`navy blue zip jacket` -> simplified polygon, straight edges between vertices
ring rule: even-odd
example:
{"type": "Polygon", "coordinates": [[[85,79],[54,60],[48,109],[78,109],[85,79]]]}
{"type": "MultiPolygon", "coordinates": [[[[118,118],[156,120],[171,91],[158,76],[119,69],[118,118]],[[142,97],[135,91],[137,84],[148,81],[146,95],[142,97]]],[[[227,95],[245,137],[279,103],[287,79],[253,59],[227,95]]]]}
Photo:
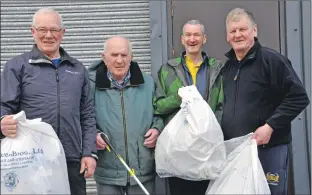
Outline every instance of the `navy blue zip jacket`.
{"type": "Polygon", "coordinates": [[[282,144],[288,144],[291,140],[291,121],[303,111],[309,103],[309,99],[301,82],[288,59],[277,52],[271,49],[261,46],[256,37],[255,44],[241,61],[237,61],[233,48],[225,55],[229,58],[222,72],[224,82],[225,103],[221,125],[226,140],[236,137],[242,136],[255,131],[259,127],[266,123],[274,129],[270,140],[267,146],[272,146],[282,144]]]}
{"type": "Polygon", "coordinates": [[[94,109],[93,104],[93,96],[89,93],[90,89],[88,79],[88,72],[81,62],[71,57],[60,47],[61,59],[56,69],[52,62],[39,51],[35,44],[32,51],[20,55],[8,61],[4,68],[1,78],[1,117],[5,115],[15,114],[22,110],[25,111],[27,119],[42,118],[42,121],[50,124],[56,132],[63,146],[67,161],[79,162],[82,157],[87,156],[92,156],[96,158],[96,126],[94,109]]]}

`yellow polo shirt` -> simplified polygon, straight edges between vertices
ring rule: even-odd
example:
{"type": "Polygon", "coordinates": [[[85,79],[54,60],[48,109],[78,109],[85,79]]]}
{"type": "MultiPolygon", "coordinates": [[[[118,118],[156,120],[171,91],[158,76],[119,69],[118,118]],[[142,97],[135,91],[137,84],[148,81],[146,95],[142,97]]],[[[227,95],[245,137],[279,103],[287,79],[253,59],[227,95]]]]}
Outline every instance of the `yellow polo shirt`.
{"type": "Polygon", "coordinates": [[[191,59],[187,56],[185,58],[186,65],[192,77],[193,84],[196,85],[196,81],[197,73],[199,69],[202,62],[199,62],[199,63],[195,65],[191,59]]]}

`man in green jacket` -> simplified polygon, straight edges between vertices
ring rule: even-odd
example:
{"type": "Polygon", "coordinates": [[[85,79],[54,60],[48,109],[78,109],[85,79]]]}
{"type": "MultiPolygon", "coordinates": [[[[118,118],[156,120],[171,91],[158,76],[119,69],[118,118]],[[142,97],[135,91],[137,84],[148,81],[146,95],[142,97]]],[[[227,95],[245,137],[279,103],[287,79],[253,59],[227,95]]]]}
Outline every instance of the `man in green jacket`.
{"type": "Polygon", "coordinates": [[[102,60],[91,65],[89,69],[89,77],[94,100],[98,133],[97,137],[98,161],[94,176],[97,186],[98,194],[109,195],[113,194],[130,195],[144,194],[133,178],[129,174],[126,169],[114,154],[105,149],[106,144],[99,135],[103,133],[107,135],[113,148],[117,151],[129,166],[134,169],[136,175],[151,195],[155,190],[155,175],[154,148],[160,132],[164,126],[163,121],[160,117],[154,117],[153,100],[155,86],[152,77],[141,71],[137,63],[132,60],[132,52],[131,43],[125,37],[116,36],[107,40],[104,45],[104,50],[102,54],[102,60]]]}
{"type": "MultiPolygon", "coordinates": [[[[156,89],[156,94],[154,98],[154,104],[155,114],[164,118],[166,125],[180,109],[181,100],[178,94],[179,88],[190,85],[195,85],[202,96],[208,103],[215,114],[219,122],[220,122],[222,114],[222,108],[224,97],[221,77],[219,73],[224,64],[224,63],[211,57],[208,57],[206,53],[202,51],[203,44],[206,42],[205,30],[203,24],[196,20],[191,20],[183,25],[183,32],[181,37],[181,41],[185,48],[185,50],[180,57],[170,60],[162,66],[158,72],[158,76],[156,79],[157,88],[156,89]]],[[[171,195],[186,195],[193,194],[204,195],[209,183],[209,180],[201,181],[190,181],[175,177],[169,177],[169,184],[171,195]]]]}

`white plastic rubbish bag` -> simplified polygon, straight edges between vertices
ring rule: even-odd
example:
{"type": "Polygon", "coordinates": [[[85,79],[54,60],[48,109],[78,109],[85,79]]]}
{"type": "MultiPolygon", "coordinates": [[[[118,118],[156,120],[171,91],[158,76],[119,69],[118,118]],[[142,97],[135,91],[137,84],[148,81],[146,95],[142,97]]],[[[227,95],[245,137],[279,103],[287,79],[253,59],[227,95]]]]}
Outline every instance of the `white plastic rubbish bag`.
{"type": "Polygon", "coordinates": [[[209,186],[206,192],[206,195],[233,194],[271,194],[269,187],[258,156],[256,140],[251,140],[252,133],[248,135],[232,139],[225,142],[226,149],[228,154],[228,163],[224,170],[221,172],[219,177],[215,180],[210,182],[209,186]]]}
{"type": "Polygon", "coordinates": [[[27,120],[25,113],[22,111],[13,117],[18,121],[17,130],[17,136],[14,138],[4,138],[1,142],[1,194],[70,194],[65,155],[62,145],[51,125],[40,121],[42,119],[27,120]]]}
{"type": "Polygon", "coordinates": [[[195,86],[188,86],[179,89],[178,93],[182,100],[180,111],[176,114],[164,129],[160,135],[157,141],[155,152],[156,171],[160,177],[169,177],[173,176],[189,180],[199,180],[212,179],[216,178],[226,163],[226,154],[223,142],[223,134],[220,126],[213,112],[209,106],[199,93],[195,86]]]}

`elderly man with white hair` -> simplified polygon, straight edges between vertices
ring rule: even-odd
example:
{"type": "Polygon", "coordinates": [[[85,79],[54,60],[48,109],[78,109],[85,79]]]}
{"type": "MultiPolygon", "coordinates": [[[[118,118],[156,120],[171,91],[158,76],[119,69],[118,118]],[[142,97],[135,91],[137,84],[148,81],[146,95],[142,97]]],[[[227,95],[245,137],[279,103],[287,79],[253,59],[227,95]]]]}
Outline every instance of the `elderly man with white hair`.
{"type": "Polygon", "coordinates": [[[89,77],[94,98],[95,111],[98,130],[97,143],[99,158],[94,177],[97,185],[98,194],[105,195],[122,195],[126,194],[131,195],[145,194],[123,165],[115,155],[106,149],[106,144],[99,134],[103,133],[107,135],[113,148],[116,150],[134,172],[137,177],[143,184],[148,192],[152,195],[155,191],[155,175],[154,148],[158,137],[164,125],[161,118],[154,116],[153,99],[155,86],[152,77],[141,71],[137,62],[133,61],[131,42],[122,36],[113,36],[105,42],[101,60],[96,62],[89,67],[89,77]]]}

